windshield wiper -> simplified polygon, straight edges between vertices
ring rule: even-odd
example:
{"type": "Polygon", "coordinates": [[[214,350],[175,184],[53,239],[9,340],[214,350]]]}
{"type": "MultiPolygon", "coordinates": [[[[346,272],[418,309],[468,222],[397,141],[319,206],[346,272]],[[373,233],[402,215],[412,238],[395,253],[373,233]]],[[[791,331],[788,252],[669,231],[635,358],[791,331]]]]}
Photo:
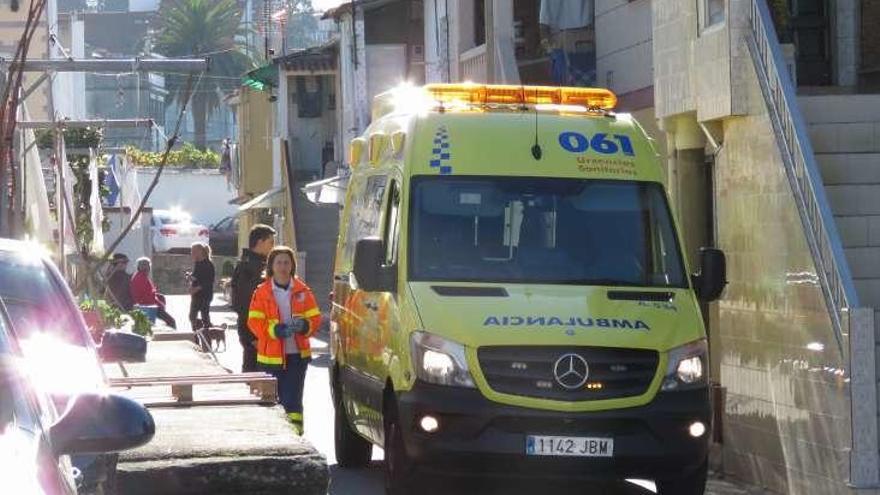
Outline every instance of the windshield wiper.
{"type": "Polygon", "coordinates": [[[609,300],[641,301],[658,302],[671,302],[674,298],[675,294],[672,292],[664,291],[660,292],[654,291],[630,290],[608,290],[607,295],[609,300]]]}

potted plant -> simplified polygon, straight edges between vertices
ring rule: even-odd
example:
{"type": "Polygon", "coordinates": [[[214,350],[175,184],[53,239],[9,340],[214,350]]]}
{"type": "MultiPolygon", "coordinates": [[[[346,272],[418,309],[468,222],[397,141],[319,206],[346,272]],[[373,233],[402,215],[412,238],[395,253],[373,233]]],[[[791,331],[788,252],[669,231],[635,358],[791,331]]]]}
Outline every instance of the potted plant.
{"type": "Polygon", "coordinates": [[[153,336],[152,323],[147,315],[142,311],[138,309],[130,311],[129,315],[133,321],[132,331],[134,334],[142,336],[146,338],[153,336]]]}
{"type": "Polygon", "coordinates": [[[95,342],[100,342],[105,331],[109,328],[120,328],[123,324],[123,320],[121,311],[104,300],[87,299],[80,304],[80,309],[95,342]]]}
{"type": "Polygon", "coordinates": [[[99,342],[105,330],[101,316],[95,301],[91,299],[86,299],[80,303],[79,307],[85,322],[95,342],[99,342]]]}

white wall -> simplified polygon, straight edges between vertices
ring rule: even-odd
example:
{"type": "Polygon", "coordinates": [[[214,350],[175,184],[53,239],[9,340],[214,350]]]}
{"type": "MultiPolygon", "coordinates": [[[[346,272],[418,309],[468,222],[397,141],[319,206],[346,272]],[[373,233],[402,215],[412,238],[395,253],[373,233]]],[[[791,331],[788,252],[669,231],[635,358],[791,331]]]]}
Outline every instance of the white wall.
{"type": "Polygon", "coordinates": [[[619,94],[624,94],[653,86],[652,24],[650,0],[597,0],[595,4],[597,63],[597,84],[608,88],[619,94]]]}
{"type": "MultiPolygon", "coordinates": [[[[214,170],[175,170],[165,169],[161,178],[149,201],[147,206],[157,209],[181,208],[191,214],[195,222],[209,225],[237,212],[237,206],[228,203],[237,196],[235,191],[229,187],[225,176],[214,170]]],[[[137,170],[138,184],[141,194],[145,194],[155,175],[155,170],[142,168],[137,170]]]]}

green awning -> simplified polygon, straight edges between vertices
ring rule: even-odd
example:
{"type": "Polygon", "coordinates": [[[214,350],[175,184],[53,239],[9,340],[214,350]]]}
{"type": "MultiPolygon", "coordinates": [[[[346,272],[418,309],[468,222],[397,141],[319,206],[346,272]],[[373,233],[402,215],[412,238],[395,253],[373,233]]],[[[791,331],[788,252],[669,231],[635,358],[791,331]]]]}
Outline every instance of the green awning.
{"type": "Polygon", "coordinates": [[[276,64],[268,64],[252,70],[244,75],[242,84],[258,91],[265,91],[270,87],[278,87],[278,68],[276,64]]]}

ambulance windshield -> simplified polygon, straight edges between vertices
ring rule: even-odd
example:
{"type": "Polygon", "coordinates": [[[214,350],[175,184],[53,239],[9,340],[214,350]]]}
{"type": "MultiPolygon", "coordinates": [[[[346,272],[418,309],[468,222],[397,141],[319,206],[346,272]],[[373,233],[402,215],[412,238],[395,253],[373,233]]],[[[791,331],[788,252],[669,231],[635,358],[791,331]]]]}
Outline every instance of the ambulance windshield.
{"type": "Polygon", "coordinates": [[[687,287],[680,251],[663,189],[659,184],[640,182],[544,178],[477,177],[418,177],[413,180],[410,280],[561,284],[650,287],[687,287]]]}

